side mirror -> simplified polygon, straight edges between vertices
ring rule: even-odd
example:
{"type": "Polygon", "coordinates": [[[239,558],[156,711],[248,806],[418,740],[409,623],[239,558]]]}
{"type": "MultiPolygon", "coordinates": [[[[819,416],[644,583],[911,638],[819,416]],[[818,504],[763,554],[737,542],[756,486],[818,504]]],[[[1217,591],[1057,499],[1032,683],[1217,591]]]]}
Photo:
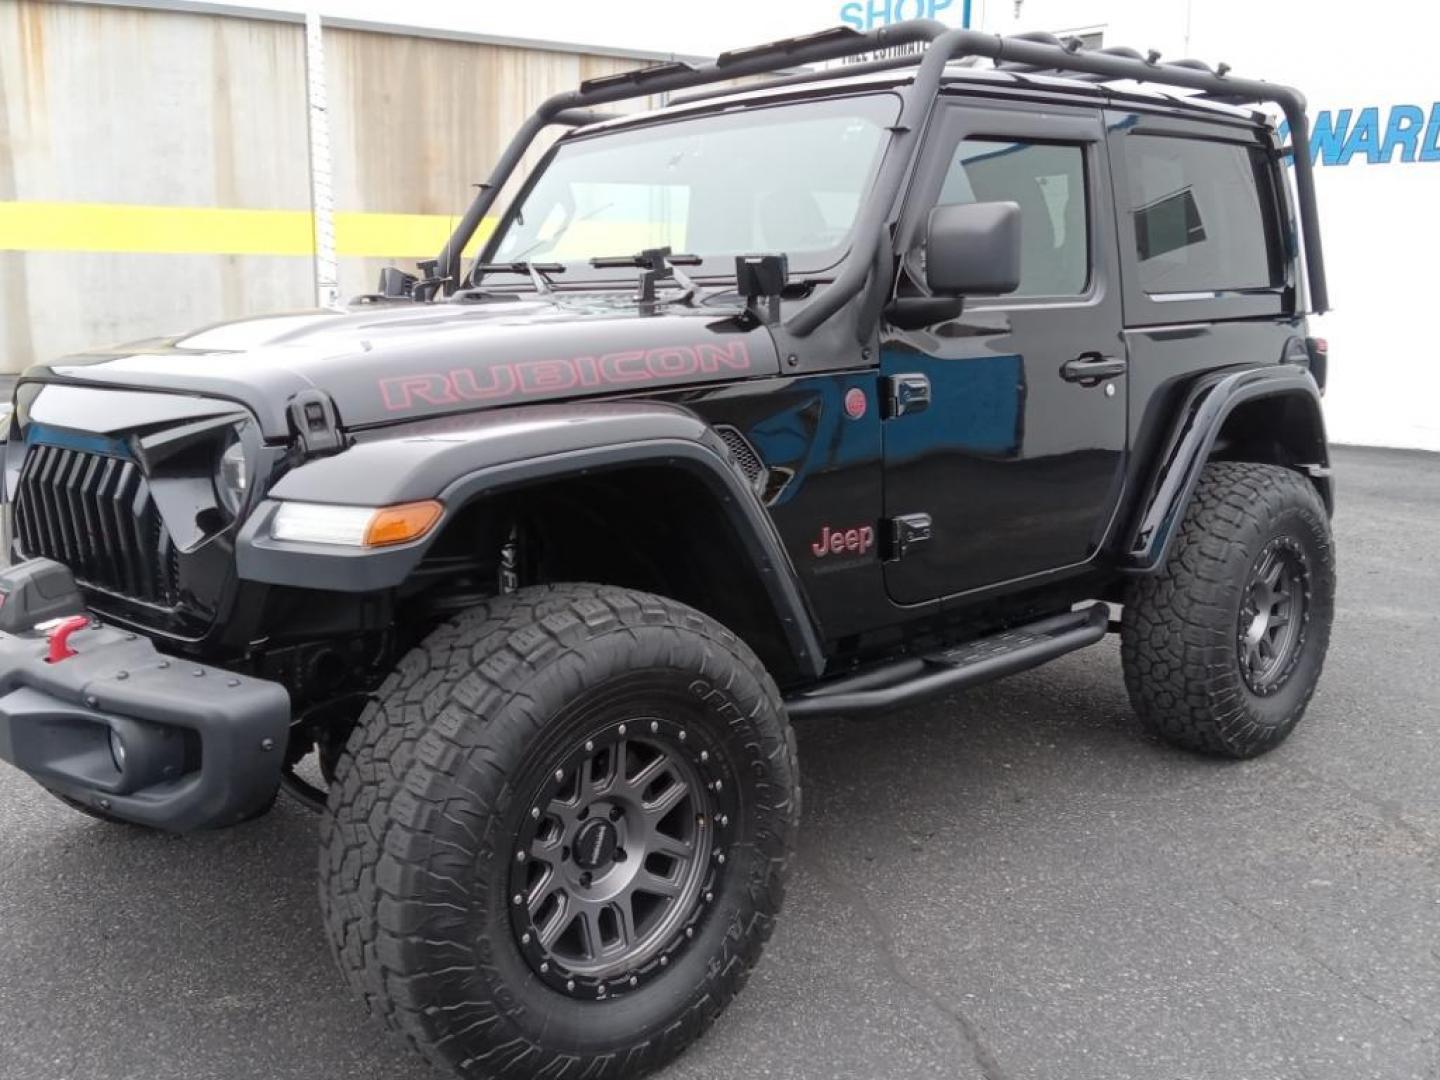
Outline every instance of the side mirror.
{"type": "Polygon", "coordinates": [[[1016,202],[986,202],[982,203],[939,205],[930,211],[927,229],[925,263],[928,289],[937,297],[992,296],[1013,292],[1020,284],[1021,243],[1020,208],[1016,202]]]}

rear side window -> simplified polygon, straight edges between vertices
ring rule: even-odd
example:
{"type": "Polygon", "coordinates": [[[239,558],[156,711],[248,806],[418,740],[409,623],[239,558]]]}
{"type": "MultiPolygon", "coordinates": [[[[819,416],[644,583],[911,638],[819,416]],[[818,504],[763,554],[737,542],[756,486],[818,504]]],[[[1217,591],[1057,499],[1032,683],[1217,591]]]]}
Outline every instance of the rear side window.
{"type": "Polygon", "coordinates": [[[1089,258],[1084,153],[1080,146],[969,138],[959,143],[939,196],[939,204],[1003,201],[1014,201],[1020,206],[1022,251],[1020,287],[1008,296],[1072,296],[1084,293],[1089,277],[1089,258]]]}
{"type": "Polygon", "coordinates": [[[1266,159],[1258,148],[1223,142],[1132,133],[1124,142],[1140,287],[1148,294],[1212,292],[1267,288],[1280,284],[1280,264],[1275,216],[1266,159]]]}

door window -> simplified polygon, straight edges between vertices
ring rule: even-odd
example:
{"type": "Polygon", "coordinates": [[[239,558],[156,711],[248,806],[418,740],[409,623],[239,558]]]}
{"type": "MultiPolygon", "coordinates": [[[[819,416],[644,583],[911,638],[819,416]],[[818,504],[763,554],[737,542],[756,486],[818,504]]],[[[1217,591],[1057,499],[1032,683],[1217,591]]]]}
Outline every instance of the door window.
{"type": "Polygon", "coordinates": [[[1012,201],[1020,206],[1022,254],[1020,287],[1010,297],[1073,296],[1085,293],[1089,278],[1089,249],[1084,154],[1080,146],[990,139],[966,139],[959,144],[949,168],[938,200],[940,204],[1012,201]]]}
{"type": "Polygon", "coordinates": [[[1255,148],[1232,143],[1134,133],[1124,140],[1140,287],[1151,295],[1269,288],[1279,283],[1278,243],[1264,156],[1255,148]]]}

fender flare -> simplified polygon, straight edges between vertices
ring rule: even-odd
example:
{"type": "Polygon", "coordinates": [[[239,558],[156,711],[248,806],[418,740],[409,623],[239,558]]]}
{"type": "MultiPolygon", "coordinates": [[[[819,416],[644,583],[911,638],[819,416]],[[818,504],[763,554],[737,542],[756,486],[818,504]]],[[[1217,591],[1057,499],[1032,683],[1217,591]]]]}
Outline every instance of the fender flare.
{"type": "Polygon", "coordinates": [[[437,536],[462,508],[481,497],[556,479],[645,464],[682,469],[706,487],[732,525],[760,581],[801,670],[819,676],[825,659],[813,615],[774,522],[731,459],[721,438],[696,414],[676,405],[649,401],[522,406],[359,433],[356,443],[343,452],[306,463],[282,477],[251,512],[236,541],[237,570],[242,580],[302,588],[367,593],[397,587],[414,571],[437,536]],[[437,498],[446,506],[440,522],[424,538],[408,544],[371,550],[275,540],[269,528],[282,500],[374,506],[437,498]]]}
{"type": "Polygon", "coordinates": [[[1157,467],[1146,489],[1147,496],[1127,535],[1120,565],[1129,574],[1155,573],[1163,565],[1176,531],[1174,527],[1191,501],[1199,479],[1225,421],[1240,404],[1263,398],[1291,396],[1304,400],[1319,433],[1314,459],[1301,464],[1316,485],[1328,513],[1333,511],[1333,498],[1319,389],[1310,371],[1293,363],[1218,372],[1198,379],[1190,388],[1175,421],[1162,463],[1157,467]]]}

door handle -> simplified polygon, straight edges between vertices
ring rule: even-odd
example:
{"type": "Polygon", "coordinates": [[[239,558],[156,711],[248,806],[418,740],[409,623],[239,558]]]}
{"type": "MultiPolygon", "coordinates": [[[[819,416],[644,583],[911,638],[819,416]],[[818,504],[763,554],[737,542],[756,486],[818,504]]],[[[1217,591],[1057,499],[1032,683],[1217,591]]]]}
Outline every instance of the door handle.
{"type": "Polygon", "coordinates": [[[1089,352],[1068,361],[1061,366],[1060,374],[1063,379],[1087,387],[1092,387],[1113,378],[1123,375],[1127,371],[1128,365],[1125,358],[1105,356],[1096,352],[1089,352]]]}

